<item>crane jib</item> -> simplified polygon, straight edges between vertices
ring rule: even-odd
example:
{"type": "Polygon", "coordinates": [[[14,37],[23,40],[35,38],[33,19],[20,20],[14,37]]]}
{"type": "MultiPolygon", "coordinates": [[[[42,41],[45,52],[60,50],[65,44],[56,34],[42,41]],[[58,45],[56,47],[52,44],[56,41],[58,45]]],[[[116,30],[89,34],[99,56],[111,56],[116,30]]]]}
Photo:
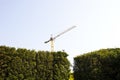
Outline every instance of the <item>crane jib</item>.
{"type": "Polygon", "coordinates": [[[52,39],[55,39],[65,33],[71,30],[77,26],[73,26],[71,27],[59,34],[52,39]]]}

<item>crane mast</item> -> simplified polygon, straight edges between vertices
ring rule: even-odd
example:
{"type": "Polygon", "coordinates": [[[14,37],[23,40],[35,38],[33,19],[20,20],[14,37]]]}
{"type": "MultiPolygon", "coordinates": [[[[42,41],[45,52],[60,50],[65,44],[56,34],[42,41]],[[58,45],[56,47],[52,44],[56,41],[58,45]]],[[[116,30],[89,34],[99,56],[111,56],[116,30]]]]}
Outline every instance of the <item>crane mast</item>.
{"type": "Polygon", "coordinates": [[[46,43],[50,42],[51,44],[51,52],[55,51],[54,50],[54,41],[56,38],[69,31],[76,27],[77,26],[73,26],[64,31],[54,37],[53,38],[52,34],[49,40],[44,42],[45,43],[46,43]]]}

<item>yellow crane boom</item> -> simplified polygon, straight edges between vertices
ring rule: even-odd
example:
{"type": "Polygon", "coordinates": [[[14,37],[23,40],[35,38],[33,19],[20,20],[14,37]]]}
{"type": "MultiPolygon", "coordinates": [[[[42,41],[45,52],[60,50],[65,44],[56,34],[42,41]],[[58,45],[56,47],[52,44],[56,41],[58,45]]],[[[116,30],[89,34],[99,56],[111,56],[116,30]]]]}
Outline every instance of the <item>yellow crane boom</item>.
{"type": "Polygon", "coordinates": [[[76,27],[77,26],[73,26],[64,31],[54,37],[51,36],[49,40],[44,42],[45,43],[51,42],[51,52],[55,51],[54,50],[54,41],[56,38],[69,31],[76,27]]]}

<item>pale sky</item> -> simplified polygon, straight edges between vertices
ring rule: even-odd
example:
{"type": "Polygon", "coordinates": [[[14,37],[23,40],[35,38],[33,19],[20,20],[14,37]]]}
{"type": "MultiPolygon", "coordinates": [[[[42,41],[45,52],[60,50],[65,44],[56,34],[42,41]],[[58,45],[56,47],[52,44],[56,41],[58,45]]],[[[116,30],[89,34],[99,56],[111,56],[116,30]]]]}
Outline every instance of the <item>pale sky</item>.
{"type": "Polygon", "coordinates": [[[4,45],[19,48],[25,48],[30,49],[50,51],[50,44],[44,44],[44,40],[45,41],[49,39],[51,34],[53,34],[53,37],[70,27],[75,25],[77,27],[70,31],[62,35],[55,40],[55,51],[59,51],[64,49],[69,55],[68,59],[73,63],[73,57],[82,54],[96,50],[98,50],[104,48],[113,48],[120,47],[120,0],[0,0],[0,45],[4,45]]]}

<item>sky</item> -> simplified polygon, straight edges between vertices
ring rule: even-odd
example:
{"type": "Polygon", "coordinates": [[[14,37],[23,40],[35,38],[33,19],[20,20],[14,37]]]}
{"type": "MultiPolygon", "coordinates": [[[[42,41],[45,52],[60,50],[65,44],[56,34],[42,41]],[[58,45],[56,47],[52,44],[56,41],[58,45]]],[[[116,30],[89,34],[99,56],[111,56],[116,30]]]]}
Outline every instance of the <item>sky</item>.
{"type": "Polygon", "coordinates": [[[77,26],[77,27],[55,39],[54,43],[55,51],[59,51],[66,50],[64,51],[68,53],[68,58],[70,61],[72,65],[73,61],[73,58],[79,55],[81,55],[85,53],[97,50],[107,48],[119,48],[120,46],[120,36],[119,38],[120,32],[120,0],[0,0],[0,45],[4,45],[12,47],[21,48],[33,49],[37,51],[39,50],[50,51],[50,44],[44,44],[44,42],[50,39],[51,33],[54,37],[55,36],[67,29],[73,26],[77,26]]]}

